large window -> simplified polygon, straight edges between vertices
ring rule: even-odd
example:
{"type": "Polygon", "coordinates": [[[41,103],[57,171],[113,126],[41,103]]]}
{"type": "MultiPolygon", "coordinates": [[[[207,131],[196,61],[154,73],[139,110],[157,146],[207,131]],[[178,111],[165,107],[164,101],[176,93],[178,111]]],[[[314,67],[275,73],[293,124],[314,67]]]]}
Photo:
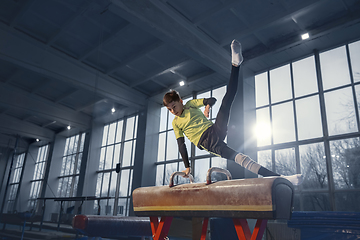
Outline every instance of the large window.
{"type": "MultiPolygon", "coordinates": [[[[165,185],[169,184],[169,180],[172,173],[176,171],[181,171],[185,169],[184,164],[180,155],[172,126],[172,120],[174,119],[174,115],[169,112],[166,107],[162,107],[161,110],[160,124],[159,139],[157,164],[156,179],[156,185],[165,185]]],[[[195,146],[185,137],[185,142],[187,149],[192,170],[192,175],[194,176],[195,182],[205,182],[207,170],[211,167],[215,166],[223,168],[227,168],[226,160],[212,155],[205,151],[199,149],[195,146]]],[[[211,109],[209,119],[214,122],[219,109],[221,101],[226,91],[226,86],[225,86],[202,93],[196,96],[197,99],[204,98],[215,97],[218,101],[211,109]]],[[[173,183],[178,184],[188,182],[189,180],[178,176],[173,183]]],[[[222,178],[221,174],[214,174],[213,179],[222,178]]],[[[184,104],[193,98],[187,98],[182,100],[184,104]]],[[[205,107],[202,107],[201,110],[204,111],[205,107]]]]}
{"type": "Polygon", "coordinates": [[[44,145],[46,146],[39,147],[37,157],[35,164],[35,168],[33,178],[31,182],[30,196],[28,202],[28,209],[31,210],[36,210],[36,206],[37,198],[40,197],[41,190],[43,186],[43,183],[46,165],[48,154],[48,146],[50,145],[44,145]]]}
{"type": "MultiPolygon", "coordinates": [[[[59,178],[59,183],[57,197],[75,197],[77,193],[77,189],[80,172],[80,168],[81,164],[83,149],[84,147],[85,133],[83,133],[67,138],[66,140],[64,152],[62,160],[62,164],[61,171],[59,178]]],[[[67,202],[69,206],[73,203],[67,202]]]]}
{"type": "MultiPolygon", "coordinates": [[[[97,180],[96,196],[104,199],[100,201],[100,213],[103,215],[112,215],[127,216],[129,215],[129,211],[132,180],[135,153],[137,130],[137,126],[138,116],[135,116],[123,119],[104,126],[103,135],[97,180]],[[120,170],[119,174],[116,171],[116,165],[119,164],[120,170]]],[[[97,212],[98,205],[97,202],[94,206],[95,213],[97,212]]]]}
{"type": "Polygon", "coordinates": [[[15,206],[18,190],[20,183],[23,166],[25,157],[25,153],[24,153],[17,155],[12,180],[9,185],[10,186],[9,191],[9,195],[7,205],[7,212],[12,212],[16,210],[16,206],[15,206]]]}
{"type": "Polygon", "coordinates": [[[360,161],[358,157],[360,152],[359,137],[359,115],[360,71],[359,67],[360,59],[360,41],[319,53],[268,71],[255,76],[256,108],[256,115],[257,127],[263,131],[257,131],[258,163],[281,174],[288,175],[302,172],[305,181],[296,192],[295,210],[314,210],[359,211],[360,191],[360,161]]]}

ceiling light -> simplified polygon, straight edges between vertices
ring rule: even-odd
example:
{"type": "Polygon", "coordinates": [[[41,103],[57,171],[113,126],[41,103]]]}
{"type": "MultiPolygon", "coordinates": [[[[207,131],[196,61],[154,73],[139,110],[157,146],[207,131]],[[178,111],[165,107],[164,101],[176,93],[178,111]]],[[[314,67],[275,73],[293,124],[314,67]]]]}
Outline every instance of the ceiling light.
{"type": "Polygon", "coordinates": [[[36,139],[36,142],[39,142],[39,139],[36,139]]]}
{"type": "Polygon", "coordinates": [[[309,37],[309,33],[306,33],[301,35],[302,40],[308,39],[309,37]]]}
{"type": "Polygon", "coordinates": [[[112,108],[111,111],[113,113],[116,111],[115,108],[112,108]]]}
{"type": "Polygon", "coordinates": [[[179,82],[179,84],[180,86],[184,86],[186,84],[184,83],[186,82],[183,81],[179,82]]]}
{"type": "Polygon", "coordinates": [[[71,128],[70,124],[69,126],[68,124],[67,129],[70,130],[71,128]]]}

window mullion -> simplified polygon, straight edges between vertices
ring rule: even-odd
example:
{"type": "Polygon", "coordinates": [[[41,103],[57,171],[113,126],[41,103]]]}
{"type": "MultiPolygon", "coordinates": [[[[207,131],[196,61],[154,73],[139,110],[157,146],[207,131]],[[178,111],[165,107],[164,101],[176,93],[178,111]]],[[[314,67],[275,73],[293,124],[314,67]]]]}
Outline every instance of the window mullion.
{"type": "Polygon", "coordinates": [[[354,78],[353,74],[351,61],[350,56],[349,46],[347,45],[346,44],[346,49],[348,65],[349,69],[351,85],[353,96],[355,112],[355,114],[357,125],[357,129],[359,133],[360,129],[360,125],[359,114],[358,103],[356,97],[356,91],[354,83],[354,78]]]}

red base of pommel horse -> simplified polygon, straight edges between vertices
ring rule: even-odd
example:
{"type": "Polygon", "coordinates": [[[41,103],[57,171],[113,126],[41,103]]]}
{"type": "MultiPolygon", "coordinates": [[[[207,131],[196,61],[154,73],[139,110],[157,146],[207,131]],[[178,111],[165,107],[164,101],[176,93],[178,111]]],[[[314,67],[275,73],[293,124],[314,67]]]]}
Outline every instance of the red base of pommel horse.
{"type": "Polygon", "coordinates": [[[249,240],[257,239],[261,239],[269,219],[290,219],[291,217],[294,192],[293,185],[286,178],[276,177],[255,178],[231,180],[231,175],[227,170],[219,168],[210,168],[208,172],[206,183],[197,183],[183,184],[174,186],[173,179],[176,175],[184,176],[183,172],[176,172],[172,174],[169,186],[159,186],[138,188],[133,191],[133,201],[134,211],[137,216],[146,216],[150,218],[152,233],[155,240],[166,239],[173,217],[204,217],[201,240],[205,240],[209,217],[213,217],[232,218],[239,239],[249,240]],[[215,171],[225,173],[229,179],[225,181],[211,182],[211,173],[215,171]],[[257,219],[257,223],[252,234],[246,219],[257,219]],[[161,217],[160,223],[157,217],[161,217]]]}

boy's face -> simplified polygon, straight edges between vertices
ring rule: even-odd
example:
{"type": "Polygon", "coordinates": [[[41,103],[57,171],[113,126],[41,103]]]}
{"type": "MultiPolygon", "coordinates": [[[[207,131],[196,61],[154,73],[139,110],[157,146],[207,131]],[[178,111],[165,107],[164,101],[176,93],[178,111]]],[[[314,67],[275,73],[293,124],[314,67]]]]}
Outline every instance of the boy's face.
{"type": "Polygon", "coordinates": [[[166,106],[169,111],[173,114],[177,116],[180,116],[182,114],[183,110],[183,102],[181,98],[180,101],[173,101],[168,104],[166,105],[168,106],[166,106]]]}

